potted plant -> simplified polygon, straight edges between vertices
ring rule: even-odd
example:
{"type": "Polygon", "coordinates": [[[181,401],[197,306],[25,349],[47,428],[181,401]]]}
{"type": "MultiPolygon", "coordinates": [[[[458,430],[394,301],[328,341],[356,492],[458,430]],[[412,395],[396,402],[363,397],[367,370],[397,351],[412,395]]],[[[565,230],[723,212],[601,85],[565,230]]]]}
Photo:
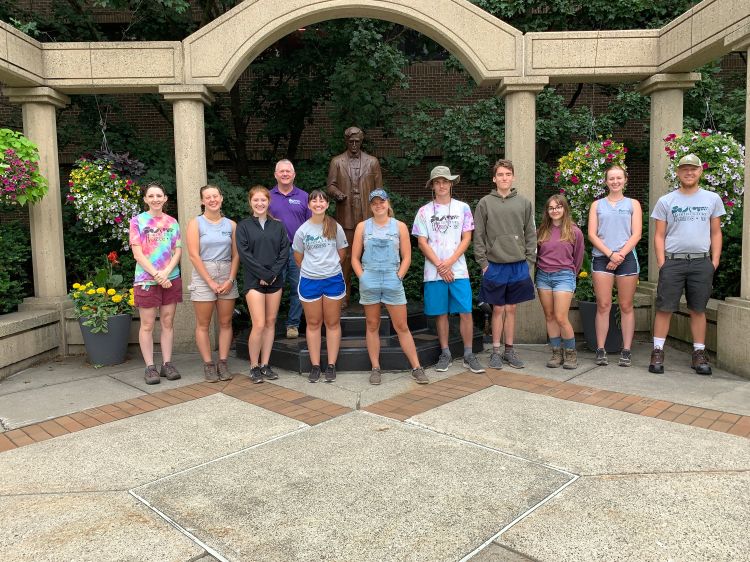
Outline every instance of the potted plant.
{"type": "MultiPolygon", "coordinates": [[[[575,297],[577,301],[585,341],[591,351],[596,351],[597,343],[595,322],[597,307],[591,272],[591,263],[588,253],[584,256],[584,262],[581,270],[578,275],[576,286],[575,297]]],[[[609,326],[608,332],[604,347],[608,353],[618,353],[622,348],[623,342],[620,321],[619,307],[614,299],[610,309],[609,326]]]]}
{"type": "Polygon", "coordinates": [[[41,200],[48,191],[47,180],[39,172],[39,153],[36,145],[19,132],[6,129],[0,129],[0,202],[7,204],[22,206],[28,203],[32,204],[41,200]]]}
{"type": "Polygon", "coordinates": [[[124,362],[126,356],[133,308],[133,289],[125,286],[122,275],[113,273],[113,267],[119,264],[117,252],[110,252],[107,256],[107,267],[97,270],[93,279],[83,283],[74,283],[69,296],[73,300],[75,315],[78,319],[87,354],[91,363],[96,366],[113,365],[124,362]]]}

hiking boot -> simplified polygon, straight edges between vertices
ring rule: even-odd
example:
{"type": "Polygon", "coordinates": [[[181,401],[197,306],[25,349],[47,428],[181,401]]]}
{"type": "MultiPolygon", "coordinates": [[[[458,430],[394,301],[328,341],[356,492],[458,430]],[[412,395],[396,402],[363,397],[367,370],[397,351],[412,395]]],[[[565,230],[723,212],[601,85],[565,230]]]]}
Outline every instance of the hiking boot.
{"type": "Polygon", "coordinates": [[[150,385],[159,384],[160,380],[159,372],[154,365],[150,365],[146,367],[144,377],[146,384],[150,385]]]}
{"type": "Polygon", "coordinates": [[[170,362],[166,362],[161,366],[160,376],[165,378],[170,381],[178,380],[182,377],[174,365],[170,362]]]}
{"type": "Polygon", "coordinates": [[[373,368],[370,375],[369,379],[369,383],[372,385],[380,385],[381,383],[381,372],[379,368],[373,368]]]}
{"type": "Polygon", "coordinates": [[[559,368],[563,363],[563,352],[561,347],[552,347],[552,355],[546,364],[546,367],[551,368],[559,368]]]}
{"type": "Polygon", "coordinates": [[[664,350],[658,347],[653,349],[650,359],[650,363],[648,369],[650,373],[660,374],[664,373],[664,350]]]}
{"type": "Polygon", "coordinates": [[[227,381],[232,380],[233,376],[229,369],[228,365],[227,360],[219,360],[217,364],[217,368],[218,376],[220,381],[227,381]]]}
{"type": "Polygon", "coordinates": [[[632,363],[632,359],[631,350],[627,349],[623,349],[620,354],[619,361],[619,366],[624,367],[630,367],[632,363]]]}
{"type": "Polygon", "coordinates": [[[711,375],[712,371],[708,359],[706,355],[705,349],[693,350],[692,357],[691,366],[697,374],[702,375],[711,375]]]}
{"type": "Polygon", "coordinates": [[[219,381],[219,376],[217,370],[216,364],[213,362],[205,362],[204,365],[204,377],[205,381],[211,383],[215,383],[219,381]]]}
{"type": "Polygon", "coordinates": [[[418,384],[428,384],[429,380],[426,375],[422,366],[412,369],[411,374],[412,376],[418,384]]]}
{"type": "Polygon", "coordinates": [[[597,348],[595,360],[595,364],[600,366],[604,366],[608,365],[608,360],[606,350],[603,348],[597,348]]]}
{"type": "Polygon", "coordinates": [[[276,380],[280,377],[271,369],[270,365],[264,365],[260,367],[260,371],[262,375],[265,380],[276,380]]]}
{"type": "Polygon", "coordinates": [[[450,366],[452,362],[452,356],[448,353],[442,352],[434,369],[438,372],[443,372],[447,371],[450,366]]]}
{"type": "Polygon", "coordinates": [[[328,364],[328,365],[325,372],[325,382],[329,382],[327,383],[334,382],[336,379],[336,369],[334,364],[328,364]]]}
{"type": "Polygon", "coordinates": [[[563,365],[563,369],[568,369],[570,370],[578,368],[577,355],[577,351],[575,348],[571,349],[565,349],[564,347],[563,352],[564,360],[563,365]]]}
{"type": "Polygon", "coordinates": [[[515,348],[506,349],[502,358],[504,362],[517,369],[524,368],[525,364],[521,361],[516,352],[515,348]]]}
{"type": "Polygon", "coordinates": [[[313,365],[308,376],[308,381],[311,383],[315,383],[319,381],[321,374],[321,370],[319,365],[313,365]]]}
{"type": "Polygon", "coordinates": [[[485,369],[483,368],[475,354],[471,353],[471,354],[464,356],[463,363],[463,367],[468,368],[471,372],[476,373],[484,373],[485,369]]]}
{"type": "Polygon", "coordinates": [[[259,366],[251,367],[250,374],[250,378],[253,383],[259,384],[264,382],[263,376],[261,370],[259,366]]]}
{"type": "Polygon", "coordinates": [[[286,338],[289,339],[295,339],[299,337],[299,331],[297,326],[288,326],[286,330],[286,338]]]}
{"type": "Polygon", "coordinates": [[[502,369],[503,365],[502,356],[499,352],[491,352],[490,359],[488,364],[489,368],[498,369],[502,369]]]}

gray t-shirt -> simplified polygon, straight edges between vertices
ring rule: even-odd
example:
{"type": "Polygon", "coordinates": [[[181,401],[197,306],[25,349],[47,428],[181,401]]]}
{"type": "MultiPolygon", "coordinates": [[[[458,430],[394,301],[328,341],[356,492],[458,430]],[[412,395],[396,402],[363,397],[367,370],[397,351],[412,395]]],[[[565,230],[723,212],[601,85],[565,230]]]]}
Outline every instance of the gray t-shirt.
{"type": "Polygon", "coordinates": [[[313,223],[308,220],[296,231],[292,247],[295,252],[304,253],[301,268],[301,276],[310,279],[322,279],[334,276],[342,271],[338,250],[349,246],[342,228],[338,223],[335,240],[323,237],[323,225],[313,223]]]}
{"type": "Polygon", "coordinates": [[[706,253],[710,251],[710,219],[724,215],[725,209],[722,201],[718,194],[702,189],[690,195],[682,194],[679,190],[675,190],[661,197],[657,202],[651,215],[652,219],[666,221],[666,228],[665,251],[669,253],[706,253]]]}

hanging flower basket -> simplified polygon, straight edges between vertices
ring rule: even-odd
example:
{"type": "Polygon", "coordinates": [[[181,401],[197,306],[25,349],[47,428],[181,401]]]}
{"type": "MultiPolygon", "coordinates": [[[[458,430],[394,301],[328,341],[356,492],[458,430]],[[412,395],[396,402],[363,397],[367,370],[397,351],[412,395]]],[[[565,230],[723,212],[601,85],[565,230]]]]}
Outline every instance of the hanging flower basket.
{"type": "Polygon", "coordinates": [[[724,202],[726,213],[722,218],[722,224],[731,223],[736,213],[741,212],[744,188],[745,147],[739,143],[729,134],[709,130],[703,131],[686,131],[680,136],[673,133],[664,138],[666,151],[670,159],[665,176],[666,181],[676,190],[679,186],[676,174],[677,162],[686,154],[696,154],[702,161],[704,170],[700,180],[700,187],[717,193],[724,202]]]}
{"type": "Polygon", "coordinates": [[[23,206],[28,203],[33,204],[41,200],[46,194],[48,190],[47,180],[39,172],[39,153],[36,145],[19,132],[6,129],[0,129],[0,202],[7,204],[23,206]]]}
{"type": "Polygon", "coordinates": [[[593,202],[606,194],[607,190],[604,177],[606,170],[614,164],[625,168],[625,156],[628,150],[623,144],[608,138],[600,138],[595,141],[577,144],[574,150],[559,159],[559,164],[554,176],[555,182],[559,184],[560,192],[565,195],[569,202],[573,219],[579,226],[583,227],[587,221],[589,208],[593,202]]]}
{"type": "Polygon", "coordinates": [[[116,155],[109,153],[100,153],[92,157],[83,157],[76,162],[70,175],[67,201],[75,207],[78,219],[88,232],[96,232],[103,243],[114,241],[119,242],[124,250],[129,249],[129,219],[141,211],[141,199],[140,188],[137,181],[140,176],[134,172],[142,172],[143,166],[139,161],[129,159],[127,155],[116,155]]]}

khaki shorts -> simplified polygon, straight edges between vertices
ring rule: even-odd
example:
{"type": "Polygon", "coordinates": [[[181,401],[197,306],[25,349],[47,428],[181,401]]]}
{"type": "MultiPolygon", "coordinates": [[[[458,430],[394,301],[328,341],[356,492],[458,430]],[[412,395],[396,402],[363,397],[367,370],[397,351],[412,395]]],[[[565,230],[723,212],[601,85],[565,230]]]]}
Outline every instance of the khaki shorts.
{"type": "MultiPolygon", "coordinates": [[[[188,287],[191,297],[191,301],[204,302],[212,302],[218,299],[225,300],[238,298],[239,294],[235,283],[229,293],[220,295],[215,294],[210,287],[196,270],[193,270],[190,284],[188,287]]],[[[223,261],[216,261],[214,262],[203,262],[211,278],[220,285],[230,278],[231,262],[223,261]]]]}

